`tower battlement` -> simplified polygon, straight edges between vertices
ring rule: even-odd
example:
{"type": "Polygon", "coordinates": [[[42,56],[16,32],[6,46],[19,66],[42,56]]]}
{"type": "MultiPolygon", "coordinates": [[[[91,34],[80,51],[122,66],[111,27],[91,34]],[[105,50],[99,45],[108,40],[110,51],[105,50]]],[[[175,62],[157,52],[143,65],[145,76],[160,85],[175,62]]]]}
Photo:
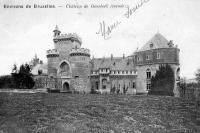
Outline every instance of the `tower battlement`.
{"type": "Polygon", "coordinates": [[[78,43],[82,44],[82,39],[75,33],[69,33],[67,34],[61,34],[53,37],[55,38],[53,39],[54,41],[55,42],[68,40],[80,42],[78,43]]]}
{"type": "Polygon", "coordinates": [[[50,49],[52,50],[47,50],[46,54],[47,58],[50,57],[58,57],[59,55],[59,51],[58,53],[57,49],[50,49]]]}
{"type": "Polygon", "coordinates": [[[71,56],[80,56],[78,55],[82,56],[86,56],[90,57],[90,50],[89,49],[81,48],[73,48],[72,50],[71,48],[70,55],[71,56]]]}

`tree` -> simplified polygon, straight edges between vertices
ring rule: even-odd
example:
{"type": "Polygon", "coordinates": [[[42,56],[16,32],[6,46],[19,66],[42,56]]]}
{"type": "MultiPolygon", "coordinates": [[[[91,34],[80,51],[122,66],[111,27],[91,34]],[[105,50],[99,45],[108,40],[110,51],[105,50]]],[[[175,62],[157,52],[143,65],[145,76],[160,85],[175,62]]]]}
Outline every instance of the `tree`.
{"type": "Polygon", "coordinates": [[[31,70],[29,65],[27,64],[24,65],[23,63],[20,67],[19,71],[14,73],[12,73],[13,83],[14,81],[14,86],[17,88],[31,88],[33,87],[35,82],[34,83],[33,76],[31,73],[31,70]]]}
{"type": "Polygon", "coordinates": [[[159,66],[159,70],[157,70],[155,76],[152,76],[151,81],[151,88],[148,93],[148,94],[153,95],[168,95],[173,96],[174,94],[173,92],[175,80],[174,72],[172,68],[171,69],[170,65],[166,64],[167,65],[163,65],[159,66]]]}
{"type": "Polygon", "coordinates": [[[18,69],[16,64],[13,65],[12,73],[17,73],[18,69]]]}
{"type": "Polygon", "coordinates": [[[0,76],[0,88],[12,88],[13,86],[12,81],[12,77],[10,75],[6,75],[4,76],[0,76]]]}
{"type": "Polygon", "coordinates": [[[195,74],[197,83],[200,84],[200,70],[199,68],[195,74]]]}

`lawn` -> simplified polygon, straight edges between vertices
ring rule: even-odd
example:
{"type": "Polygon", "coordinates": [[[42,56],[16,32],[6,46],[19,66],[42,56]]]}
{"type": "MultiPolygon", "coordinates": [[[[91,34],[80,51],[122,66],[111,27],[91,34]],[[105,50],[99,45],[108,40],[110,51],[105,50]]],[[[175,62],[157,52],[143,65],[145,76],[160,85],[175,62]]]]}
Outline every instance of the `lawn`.
{"type": "Polygon", "coordinates": [[[31,132],[54,133],[91,133],[95,132],[102,133],[152,133],[160,132],[165,133],[200,132],[200,110],[196,110],[194,103],[178,98],[162,96],[144,96],[122,95],[75,94],[53,93],[50,94],[46,93],[24,94],[16,93],[0,93],[0,133],[27,133],[31,132]]]}

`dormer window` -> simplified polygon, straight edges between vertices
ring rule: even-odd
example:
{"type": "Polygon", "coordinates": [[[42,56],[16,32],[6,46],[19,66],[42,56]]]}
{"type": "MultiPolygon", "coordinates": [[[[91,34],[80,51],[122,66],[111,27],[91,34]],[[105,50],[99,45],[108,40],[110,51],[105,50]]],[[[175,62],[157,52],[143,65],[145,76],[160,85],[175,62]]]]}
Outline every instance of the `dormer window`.
{"type": "Polygon", "coordinates": [[[153,48],[153,43],[151,43],[150,46],[150,48],[153,48]]]}

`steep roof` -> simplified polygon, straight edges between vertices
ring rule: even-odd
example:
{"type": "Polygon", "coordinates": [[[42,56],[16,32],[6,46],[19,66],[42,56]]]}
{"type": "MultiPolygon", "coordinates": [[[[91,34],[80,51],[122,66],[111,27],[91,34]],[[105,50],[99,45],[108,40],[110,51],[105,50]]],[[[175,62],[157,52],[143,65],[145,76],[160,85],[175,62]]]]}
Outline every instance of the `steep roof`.
{"type": "Polygon", "coordinates": [[[92,70],[98,70],[100,68],[110,68],[112,70],[134,70],[134,67],[133,60],[129,58],[117,57],[113,57],[112,59],[110,58],[96,58],[92,60],[92,70]]]}
{"type": "Polygon", "coordinates": [[[168,44],[169,42],[164,36],[159,33],[156,33],[142,48],[137,51],[143,51],[151,49],[163,48],[167,48],[170,46],[168,44]],[[153,44],[153,47],[150,47],[150,44],[153,44]]]}

